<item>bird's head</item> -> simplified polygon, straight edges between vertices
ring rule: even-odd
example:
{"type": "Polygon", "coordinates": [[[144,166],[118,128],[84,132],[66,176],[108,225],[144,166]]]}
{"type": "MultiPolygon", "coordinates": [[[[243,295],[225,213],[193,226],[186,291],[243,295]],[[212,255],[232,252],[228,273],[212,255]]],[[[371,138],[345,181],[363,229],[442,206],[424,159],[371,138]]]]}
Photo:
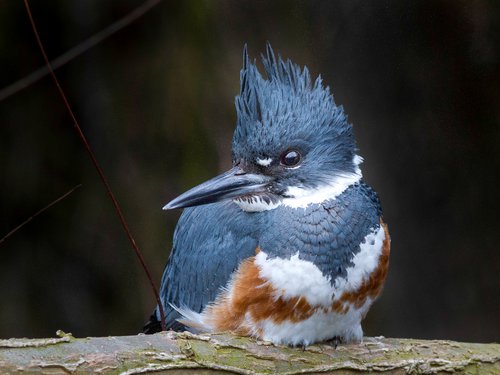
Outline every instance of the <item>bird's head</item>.
{"type": "Polygon", "coordinates": [[[167,204],[164,209],[180,208],[210,203],[227,199],[231,199],[246,211],[261,211],[271,209],[283,204],[293,207],[299,207],[333,198],[361,178],[359,165],[363,159],[356,154],[356,145],[352,129],[341,106],[336,106],[328,87],[324,87],[320,76],[312,83],[307,67],[301,68],[288,60],[277,59],[269,43],[266,56],[262,57],[267,77],[262,76],[254,63],[250,62],[245,46],[243,54],[243,67],[240,73],[241,88],[236,100],[237,124],[233,139],[232,150],[233,168],[226,172],[188,191],[167,204]]]}

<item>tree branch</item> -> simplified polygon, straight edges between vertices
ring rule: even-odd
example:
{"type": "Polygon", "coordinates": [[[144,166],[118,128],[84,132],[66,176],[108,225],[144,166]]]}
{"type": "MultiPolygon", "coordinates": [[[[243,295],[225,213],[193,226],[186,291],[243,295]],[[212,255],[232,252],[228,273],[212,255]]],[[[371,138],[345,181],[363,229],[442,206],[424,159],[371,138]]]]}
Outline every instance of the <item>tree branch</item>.
{"type": "Polygon", "coordinates": [[[168,332],[147,336],[143,335],[133,336],[74,339],[70,334],[61,333],[58,339],[18,339],[0,340],[0,373],[9,373],[19,371],[61,373],[86,372],[132,374],[169,371],[169,374],[184,373],[187,368],[190,373],[208,374],[222,371],[235,374],[297,374],[302,373],[350,374],[368,371],[372,372],[396,374],[472,373],[483,374],[500,374],[500,344],[474,344],[449,341],[375,338],[365,338],[363,343],[358,345],[340,345],[337,349],[326,344],[309,346],[305,349],[278,346],[228,334],[201,335],[168,332]]]}

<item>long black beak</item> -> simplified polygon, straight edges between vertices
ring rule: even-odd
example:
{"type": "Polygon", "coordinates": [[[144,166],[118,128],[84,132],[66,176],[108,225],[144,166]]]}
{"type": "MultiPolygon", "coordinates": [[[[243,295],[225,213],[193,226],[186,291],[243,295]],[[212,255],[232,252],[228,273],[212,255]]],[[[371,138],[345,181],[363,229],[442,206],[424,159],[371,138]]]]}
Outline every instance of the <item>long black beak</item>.
{"type": "Polygon", "coordinates": [[[194,206],[217,202],[222,200],[229,199],[251,193],[265,192],[265,188],[272,179],[268,176],[257,174],[247,173],[239,167],[233,167],[232,169],[193,188],[182,194],[163,207],[164,210],[189,207],[194,206]]]}

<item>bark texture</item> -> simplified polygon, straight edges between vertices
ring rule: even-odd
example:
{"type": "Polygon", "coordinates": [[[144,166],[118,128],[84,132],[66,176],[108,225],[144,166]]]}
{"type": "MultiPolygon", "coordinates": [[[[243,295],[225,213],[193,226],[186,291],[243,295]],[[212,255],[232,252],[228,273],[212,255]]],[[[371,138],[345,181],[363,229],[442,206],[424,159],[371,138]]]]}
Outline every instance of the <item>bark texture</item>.
{"type": "Polygon", "coordinates": [[[192,373],[197,374],[227,373],[242,374],[310,374],[314,373],[337,374],[351,374],[368,372],[394,374],[428,374],[445,373],[482,374],[500,374],[500,344],[481,344],[436,340],[390,339],[381,337],[365,338],[363,343],[358,345],[341,345],[336,348],[326,344],[310,346],[306,349],[278,346],[228,334],[202,335],[169,332],[147,336],[143,335],[118,337],[76,338],[60,332],[57,339],[18,339],[0,340],[0,374],[21,371],[36,373],[94,373],[117,374],[141,374],[151,372],[174,374],[192,373]]]}

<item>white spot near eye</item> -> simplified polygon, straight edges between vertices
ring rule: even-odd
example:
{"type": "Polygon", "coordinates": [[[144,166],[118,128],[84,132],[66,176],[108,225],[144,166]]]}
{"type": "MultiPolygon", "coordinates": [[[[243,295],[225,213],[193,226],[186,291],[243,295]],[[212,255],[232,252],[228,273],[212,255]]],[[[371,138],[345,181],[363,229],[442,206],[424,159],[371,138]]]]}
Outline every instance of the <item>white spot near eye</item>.
{"type": "Polygon", "coordinates": [[[265,167],[269,166],[272,163],[273,159],[271,158],[264,158],[266,159],[257,158],[256,161],[257,164],[262,166],[265,167]]]}

